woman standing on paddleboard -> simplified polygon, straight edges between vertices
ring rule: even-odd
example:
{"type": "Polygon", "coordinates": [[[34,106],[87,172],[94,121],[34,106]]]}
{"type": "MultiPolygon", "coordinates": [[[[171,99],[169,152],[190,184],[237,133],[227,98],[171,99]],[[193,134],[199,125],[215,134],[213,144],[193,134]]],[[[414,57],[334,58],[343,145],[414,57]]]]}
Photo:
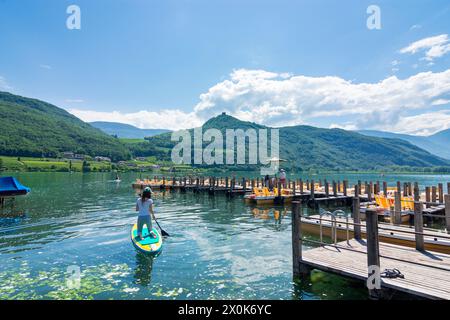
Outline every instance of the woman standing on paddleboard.
{"type": "MultiPolygon", "coordinates": [[[[140,198],[137,199],[136,205],[136,209],[139,213],[137,223],[137,235],[139,239],[142,239],[142,230],[144,225],[146,225],[149,231],[152,230],[152,223],[150,215],[156,220],[154,216],[153,205],[153,201],[151,198],[152,192],[150,188],[146,187],[143,192],[140,198]]],[[[152,238],[157,238],[153,231],[148,234],[152,238]]]]}

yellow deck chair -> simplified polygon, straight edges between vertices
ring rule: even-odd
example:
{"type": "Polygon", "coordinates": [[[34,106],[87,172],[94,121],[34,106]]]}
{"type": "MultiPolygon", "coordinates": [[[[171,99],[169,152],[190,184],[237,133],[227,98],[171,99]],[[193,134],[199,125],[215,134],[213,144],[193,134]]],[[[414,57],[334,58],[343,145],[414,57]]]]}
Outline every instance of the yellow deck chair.
{"type": "Polygon", "coordinates": [[[275,196],[278,196],[278,188],[275,187],[273,192],[275,196]]]}
{"type": "Polygon", "coordinates": [[[256,187],[253,188],[253,193],[257,196],[261,196],[262,194],[262,193],[261,189],[260,189],[256,187]]]}
{"type": "Polygon", "coordinates": [[[390,203],[388,199],[384,196],[381,196],[380,198],[381,204],[381,206],[385,209],[390,209],[390,203]]]}
{"type": "Polygon", "coordinates": [[[382,207],[382,205],[381,201],[380,196],[376,195],[375,196],[376,205],[382,207]]]}

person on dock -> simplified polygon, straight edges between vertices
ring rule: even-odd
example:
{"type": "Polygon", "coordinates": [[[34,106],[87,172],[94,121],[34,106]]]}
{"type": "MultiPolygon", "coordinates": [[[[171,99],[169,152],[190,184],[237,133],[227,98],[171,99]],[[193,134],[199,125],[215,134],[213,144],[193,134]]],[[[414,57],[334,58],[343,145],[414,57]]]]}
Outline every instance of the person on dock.
{"type": "Polygon", "coordinates": [[[269,188],[270,176],[268,175],[267,174],[264,178],[264,187],[265,187],[269,188]]]}
{"type": "Polygon", "coordinates": [[[280,182],[283,188],[285,189],[286,187],[286,173],[284,169],[280,169],[280,182]]]}
{"type": "Polygon", "coordinates": [[[156,236],[152,230],[152,226],[151,215],[155,219],[154,215],[153,206],[153,201],[151,198],[152,194],[152,190],[147,186],[142,193],[141,197],[137,199],[136,206],[136,211],[138,211],[137,230],[138,238],[142,240],[142,230],[144,225],[146,225],[148,229],[150,238],[156,238],[156,236]]]}

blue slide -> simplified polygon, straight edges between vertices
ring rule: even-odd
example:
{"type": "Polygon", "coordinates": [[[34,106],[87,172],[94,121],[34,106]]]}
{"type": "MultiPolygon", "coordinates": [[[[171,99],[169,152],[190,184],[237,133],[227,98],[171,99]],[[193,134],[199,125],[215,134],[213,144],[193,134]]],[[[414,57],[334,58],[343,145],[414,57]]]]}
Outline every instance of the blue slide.
{"type": "Polygon", "coordinates": [[[13,177],[0,177],[0,197],[10,196],[23,195],[24,195],[31,191],[31,189],[22,185],[18,180],[13,177]]]}

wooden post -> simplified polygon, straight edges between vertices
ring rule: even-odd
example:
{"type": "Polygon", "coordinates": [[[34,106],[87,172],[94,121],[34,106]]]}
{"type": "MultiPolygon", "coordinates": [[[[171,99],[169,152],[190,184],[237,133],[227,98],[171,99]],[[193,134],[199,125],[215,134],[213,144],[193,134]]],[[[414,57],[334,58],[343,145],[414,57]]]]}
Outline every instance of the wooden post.
{"type": "Polygon", "coordinates": [[[422,203],[419,201],[415,201],[414,204],[414,220],[415,232],[416,250],[422,251],[424,250],[424,246],[423,225],[423,212],[422,203]]]}
{"type": "Polygon", "coordinates": [[[446,225],[447,233],[449,233],[450,235],[450,194],[446,194],[444,198],[445,204],[445,215],[446,225]]]}
{"type": "Polygon", "coordinates": [[[301,267],[302,253],[302,235],[301,226],[300,205],[300,201],[292,201],[292,241],[293,263],[293,274],[294,278],[300,276],[303,271],[301,267]]]}
{"type": "Polygon", "coordinates": [[[335,181],[333,179],[333,193],[334,197],[337,197],[337,186],[335,181]]]}
{"type": "Polygon", "coordinates": [[[293,194],[295,197],[296,191],[296,181],[294,181],[296,180],[292,181],[292,186],[293,194]]]}
{"type": "Polygon", "coordinates": [[[411,196],[413,195],[412,183],[410,181],[408,184],[408,191],[409,191],[408,195],[411,196]]]}
{"type": "Polygon", "coordinates": [[[345,180],[343,182],[343,192],[344,196],[347,196],[347,188],[348,182],[349,181],[345,180]]]}
{"type": "Polygon", "coordinates": [[[444,203],[443,192],[443,185],[444,184],[440,183],[438,185],[438,195],[439,203],[444,203]]]}
{"type": "Polygon", "coordinates": [[[314,200],[315,192],[314,180],[311,180],[310,195],[310,199],[314,200]]]}
{"type": "Polygon", "coordinates": [[[394,223],[397,224],[401,224],[401,193],[397,191],[395,193],[394,212],[394,223]]]}
{"type": "Polygon", "coordinates": [[[303,183],[302,179],[301,178],[299,183],[300,193],[303,194],[303,189],[304,191],[303,186],[304,188],[303,183]]]}
{"type": "Polygon", "coordinates": [[[361,180],[358,180],[358,195],[361,195],[362,190],[361,185],[361,180]]]}
{"type": "Polygon", "coordinates": [[[227,190],[229,186],[229,178],[228,177],[229,176],[225,177],[225,186],[227,190]]]}
{"type": "Polygon", "coordinates": [[[357,191],[358,185],[355,185],[355,195],[353,199],[352,213],[352,217],[355,225],[354,226],[354,238],[357,240],[361,240],[361,226],[359,225],[361,221],[360,220],[360,200],[357,191]]]}
{"type": "Polygon", "coordinates": [[[448,182],[447,185],[447,194],[450,194],[450,182],[448,182]]]}
{"type": "Polygon", "coordinates": [[[408,184],[405,182],[403,186],[403,196],[406,197],[408,196],[408,184]]]}
{"type": "MultiPolygon", "coordinates": [[[[372,277],[374,273],[373,268],[380,268],[379,244],[378,233],[378,216],[376,210],[372,209],[366,209],[366,227],[367,249],[367,257],[368,273],[368,277],[372,277]]],[[[371,297],[378,297],[378,289],[373,289],[369,288],[369,293],[371,297]]]]}
{"type": "Polygon", "coordinates": [[[397,192],[401,193],[402,189],[401,191],[401,182],[399,181],[397,181],[397,192]]]}
{"type": "Polygon", "coordinates": [[[428,208],[429,208],[432,206],[428,203],[431,202],[430,187],[426,187],[425,190],[426,206],[428,208]]]}
{"type": "Polygon", "coordinates": [[[436,186],[432,186],[432,198],[433,206],[437,201],[437,190],[436,186]]]}
{"type": "Polygon", "coordinates": [[[387,182],[385,181],[383,181],[383,192],[385,197],[387,197],[387,182]]]}
{"type": "Polygon", "coordinates": [[[325,180],[325,193],[327,199],[329,196],[329,184],[327,180],[325,180]]]}
{"type": "Polygon", "coordinates": [[[369,195],[370,193],[369,199],[370,197],[369,201],[370,201],[374,198],[372,197],[374,192],[373,191],[373,183],[374,182],[370,181],[369,186],[369,195]]]}

